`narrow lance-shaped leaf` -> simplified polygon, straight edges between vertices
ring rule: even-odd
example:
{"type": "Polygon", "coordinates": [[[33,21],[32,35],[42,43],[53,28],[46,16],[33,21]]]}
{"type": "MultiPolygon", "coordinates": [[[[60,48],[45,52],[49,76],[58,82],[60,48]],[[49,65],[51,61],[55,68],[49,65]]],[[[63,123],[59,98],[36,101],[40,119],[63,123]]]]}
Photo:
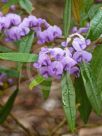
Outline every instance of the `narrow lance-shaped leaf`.
{"type": "Polygon", "coordinates": [[[18,90],[15,90],[11,96],[10,96],[8,100],[4,106],[0,111],[0,124],[1,124],[5,121],[11,110],[13,106],[13,104],[18,93],[18,90]]]}
{"type": "Polygon", "coordinates": [[[75,101],[76,103],[75,96],[75,91],[70,75],[67,73],[65,73],[62,80],[62,100],[65,113],[68,123],[68,127],[72,130],[70,131],[74,131],[75,127],[76,113],[76,106],[75,101]]]}
{"type": "Polygon", "coordinates": [[[97,46],[94,51],[93,54],[92,62],[91,63],[91,68],[93,71],[93,73],[96,79],[97,84],[101,94],[102,96],[102,45],[97,45],[97,46]]]}
{"type": "Polygon", "coordinates": [[[71,16],[72,4],[72,0],[65,0],[65,4],[64,13],[64,36],[67,37],[68,35],[71,23],[71,16]]]}
{"type": "MultiPolygon", "coordinates": [[[[9,53],[11,54],[7,53],[1,54],[0,58],[13,61],[25,62],[25,61],[29,62],[33,61],[34,63],[36,56],[36,55],[31,54],[27,54],[30,52],[32,45],[34,37],[34,33],[30,33],[29,35],[21,39],[18,43],[19,47],[19,52],[21,53],[16,54],[18,53],[9,53]],[[23,53],[24,52],[26,53],[23,53]]],[[[13,93],[7,102],[1,110],[0,113],[0,123],[3,123],[9,114],[11,110],[16,97],[19,90],[18,85],[17,87],[18,89],[13,93]]],[[[22,63],[18,63],[18,67],[16,68],[18,68],[18,72],[20,72],[22,68],[22,63]]],[[[12,72],[13,72],[12,74],[15,74],[15,71],[11,71],[5,70],[6,73],[10,74],[12,72]]],[[[20,76],[20,74],[17,75],[20,76]]],[[[3,70],[5,69],[0,69],[3,70]]]]}
{"type": "Polygon", "coordinates": [[[0,45],[0,52],[12,52],[12,49],[9,48],[4,46],[5,45],[0,45]]]}
{"type": "Polygon", "coordinates": [[[80,76],[79,78],[76,78],[75,83],[76,97],[78,108],[78,109],[80,113],[80,115],[82,119],[84,122],[84,123],[88,123],[87,122],[89,118],[89,116],[92,110],[92,107],[90,103],[86,94],[85,89],[81,75],[80,76]]]}
{"type": "Polygon", "coordinates": [[[99,38],[99,37],[102,33],[102,8],[100,8],[97,13],[94,17],[90,23],[90,27],[87,37],[88,38],[92,40],[96,40],[95,39],[99,38]]]}
{"type": "Polygon", "coordinates": [[[100,90],[99,90],[96,82],[94,78],[94,75],[92,74],[92,70],[91,70],[89,65],[84,62],[83,62],[80,67],[81,71],[81,73],[84,84],[86,92],[86,93],[91,104],[94,110],[97,114],[100,114],[101,113],[102,105],[100,93],[100,90]]]}
{"type": "Polygon", "coordinates": [[[88,13],[91,7],[94,3],[94,0],[79,0],[80,2],[80,4],[78,3],[80,6],[79,11],[80,9],[80,18],[81,18],[80,22],[81,26],[85,26],[86,22],[87,24],[88,18],[88,13]]]}
{"type": "MultiPolygon", "coordinates": [[[[17,46],[19,46],[19,53],[28,53],[32,50],[31,49],[33,43],[34,37],[34,32],[30,32],[27,36],[24,37],[20,40],[16,42],[17,46]]],[[[22,68],[23,64],[19,62],[18,61],[17,66],[18,71],[20,71],[22,68]]]]}
{"type": "Polygon", "coordinates": [[[14,69],[9,69],[4,67],[0,67],[0,72],[3,73],[7,73],[5,74],[11,77],[18,77],[19,75],[19,73],[14,69]]]}
{"type": "Polygon", "coordinates": [[[33,62],[37,61],[38,57],[36,54],[23,53],[19,53],[13,52],[11,53],[0,53],[0,59],[13,61],[20,62],[33,62]]]}
{"type": "Polygon", "coordinates": [[[30,32],[29,34],[20,40],[15,43],[19,46],[19,52],[24,53],[29,53],[33,44],[34,38],[34,32],[30,32]]]}

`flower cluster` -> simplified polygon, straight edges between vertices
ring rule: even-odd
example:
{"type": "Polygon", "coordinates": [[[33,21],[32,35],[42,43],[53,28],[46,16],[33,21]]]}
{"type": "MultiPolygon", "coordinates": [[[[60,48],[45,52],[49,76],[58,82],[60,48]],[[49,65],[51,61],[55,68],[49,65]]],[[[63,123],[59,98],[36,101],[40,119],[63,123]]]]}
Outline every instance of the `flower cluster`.
{"type": "MultiPolygon", "coordinates": [[[[85,39],[82,35],[79,34],[88,32],[89,26],[88,24],[86,27],[78,29],[77,27],[74,27],[72,31],[72,33],[67,39],[67,40],[61,43],[62,47],[60,48],[57,47],[53,48],[48,48],[46,47],[41,49],[38,60],[35,64],[34,62],[34,67],[37,68],[40,74],[47,78],[48,77],[53,77],[59,79],[62,77],[63,73],[63,72],[67,71],[68,73],[73,74],[77,76],[79,76],[79,72],[80,72],[78,64],[83,61],[88,62],[90,61],[92,57],[91,53],[87,52],[86,50],[87,46],[89,46],[91,42],[89,39],[85,39]]],[[[60,28],[57,26],[56,25],[52,26],[45,20],[41,18],[36,18],[35,16],[31,15],[27,17],[22,20],[20,16],[16,14],[8,13],[10,14],[4,15],[6,16],[1,15],[0,18],[0,32],[2,32],[4,33],[6,37],[6,41],[14,41],[19,40],[24,36],[28,35],[30,31],[34,31],[36,35],[38,44],[43,44],[48,43],[53,41],[57,38],[59,38],[62,36],[62,32],[60,28]]]]}
{"type": "Polygon", "coordinates": [[[4,16],[0,16],[0,29],[1,33],[3,31],[6,37],[6,41],[15,41],[20,39],[24,36],[28,35],[30,31],[34,31],[36,34],[38,40],[38,44],[43,44],[47,42],[51,42],[56,38],[58,38],[62,36],[62,32],[60,28],[57,26],[56,25],[52,26],[45,20],[41,18],[36,18],[35,16],[31,15],[26,18],[25,18],[22,20],[20,16],[16,14],[8,13],[8,14],[4,16]]]}
{"type": "Polygon", "coordinates": [[[34,67],[37,68],[39,73],[43,76],[47,78],[48,77],[53,77],[59,79],[62,77],[63,73],[63,72],[67,71],[68,73],[73,74],[77,76],[79,76],[79,70],[80,72],[78,65],[80,62],[84,61],[88,63],[91,60],[92,56],[90,52],[85,51],[86,47],[90,45],[90,40],[87,40],[82,36],[78,34],[72,34],[67,40],[67,46],[64,48],[63,49],[55,47],[56,48],[42,48],[39,54],[38,62],[34,63],[34,67]]]}

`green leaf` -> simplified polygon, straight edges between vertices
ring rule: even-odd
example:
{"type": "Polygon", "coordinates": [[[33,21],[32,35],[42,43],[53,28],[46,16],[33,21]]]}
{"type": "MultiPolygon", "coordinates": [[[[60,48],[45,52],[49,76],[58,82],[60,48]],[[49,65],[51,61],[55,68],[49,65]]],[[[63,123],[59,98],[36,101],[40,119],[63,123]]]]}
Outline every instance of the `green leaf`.
{"type": "Polygon", "coordinates": [[[27,36],[26,36],[20,40],[15,43],[19,46],[19,52],[24,53],[29,53],[31,49],[34,39],[34,32],[29,33],[27,36]]]}
{"type": "Polygon", "coordinates": [[[67,126],[72,130],[70,131],[74,131],[75,127],[76,113],[76,106],[75,101],[76,103],[75,95],[75,91],[70,75],[67,73],[65,73],[62,80],[62,100],[65,113],[67,120],[69,125],[67,126]]]}
{"type": "Polygon", "coordinates": [[[0,52],[12,52],[12,49],[7,48],[9,47],[1,46],[0,44],[0,52]]]}
{"type": "Polygon", "coordinates": [[[18,90],[15,90],[12,95],[11,95],[6,103],[0,111],[0,124],[1,124],[5,121],[11,110],[13,106],[13,104],[18,93],[18,90]]]}
{"type": "Polygon", "coordinates": [[[102,8],[100,8],[94,17],[91,21],[90,23],[90,27],[87,37],[88,38],[92,40],[96,40],[98,37],[99,39],[99,37],[102,33],[102,8]]]}
{"type": "Polygon", "coordinates": [[[1,73],[5,73],[10,77],[18,77],[19,75],[19,74],[16,70],[12,69],[9,69],[4,67],[0,67],[0,71],[1,73]]]}
{"type": "Polygon", "coordinates": [[[86,94],[85,89],[82,78],[81,76],[75,80],[75,84],[76,96],[77,103],[79,106],[78,105],[78,109],[80,113],[80,115],[81,117],[84,122],[84,123],[88,123],[87,122],[89,118],[89,116],[92,110],[92,107],[90,103],[86,94]]]}
{"type": "Polygon", "coordinates": [[[95,15],[99,9],[101,6],[102,8],[102,4],[94,4],[94,6],[93,4],[88,12],[88,15],[89,19],[92,19],[95,15]]]}
{"type": "Polygon", "coordinates": [[[68,35],[71,23],[71,16],[72,4],[72,0],[65,0],[65,4],[64,13],[64,36],[67,37],[68,35]]]}
{"type": "Polygon", "coordinates": [[[11,53],[0,53],[0,59],[8,60],[12,61],[21,62],[33,62],[37,61],[38,57],[36,54],[20,53],[13,52],[11,53]]]}
{"type": "Polygon", "coordinates": [[[49,96],[51,88],[52,81],[49,77],[48,79],[46,79],[40,84],[43,95],[44,99],[47,99],[49,96]]]}
{"type": "Polygon", "coordinates": [[[84,84],[86,92],[86,93],[91,104],[94,110],[97,114],[100,114],[101,112],[101,106],[102,108],[101,104],[102,104],[100,93],[100,90],[99,90],[95,79],[91,69],[89,65],[84,62],[83,62],[80,67],[81,71],[81,73],[84,84]]]}
{"type": "Polygon", "coordinates": [[[102,94],[102,58],[101,60],[102,56],[102,45],[97,45],[97,46],[94,51],[93,54],[93,56],[91,64],[91,68],[93,71],[93,73],[96,79],[97,83],[99,89],[101,94],[102,94]]]}
{"type": "MultiPolygon", "coordinates": [[[[34,32],[30,32],[29,34],[20,40],[16,42],[17,46],[19,46],[19,52],[22,53],[28,53],[32,50],[31,49],[33,43],[34,37],[34,32]]],[[[20,71],[22,68],[23,64],[19,62],[17,64],[18,71],[20,71]]]]}
{"type": "Polygon", "coordinates": [[[75,23],[79,24],[77,25],[85,26],[87,22],[88,20],[89,22],[88,17],[88,12],[91,6],[93,5],[94,1],[95,0],[73,0],[73,12],[75,23]]]}
{"type": "Polygon", "coordinates": [[[19,3],[22,8],[28,13],[30,14],[31,13],[33,9],[32,4],[30,1],[31,0],[20,0],[19,3]]]}
{"type": "MultiPolygon", "coordinates": [[[[94,0],[80,0],[81,2],[81,9],[83,10],[80,10],[84,12],[84,15],[86,15],[91,7],[94,3],[94,0]]],[[[82,14],[83,14],[83,13],[82,12],[82,14]]]]}
{"type": "Polygon", "coordinates": [[[45,78],[39,75],[33,79],[29,86],[30,90],[31,90],[38,85],[42,83],[45,79],[45,78]]]}
{"type": "Polygon", "coordinates": [[[75,25],[77,22],[78,25],[85,26],[85,25],[87,22],[88,20],[89,22],[88,17],[88,12],[91,6],[93,5],[94,1],[95,0],[73,0],[73,16],[75,21],[75,25]]]}

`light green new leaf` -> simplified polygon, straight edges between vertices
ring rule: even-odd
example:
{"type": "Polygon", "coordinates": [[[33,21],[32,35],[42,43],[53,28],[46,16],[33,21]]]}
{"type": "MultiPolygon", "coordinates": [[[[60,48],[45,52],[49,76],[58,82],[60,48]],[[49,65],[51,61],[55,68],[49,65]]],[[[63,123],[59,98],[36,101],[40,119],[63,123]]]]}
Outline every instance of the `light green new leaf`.
{"type": "Polygon", "coordinates": [[[47,79],[46,79],[40,84],[43,95],[44,99],[47,99],[49,97],[51,88],[52,81],[53,80],[49,78],[47,79]]]}
{"type": "Polygon", "coordinates": [[[64,22],[64,36],[67,37],[68,35],[71,23],[71,18],[72,4],[72,0],[65,0],[65,4],[64,13],[64,20],[63,18],[64,22]]]}
{"type": "Polygon", "coordinates": [[[29,86],[30,91],[31,90],[35,87],[40,84],[44,81],[45,81],[45,78],[39,75],[33,79],[29,86]]]}
{"type": "Polygon", "coordinates": [[[19,53],[13,52],[11,53],[0,53],[0,59],[12,61],[21,62],[33,62],[37,61],[38,57],[36,54],[23,53],[19,53]]]}
{"type": "Polygon", "coordinates": [[[0,111],[0,124],[1,124],[5,121],[11,110],[13,106],[13,104],[18,93],[18,90],[15,90],[12,95],[11,95],[6,103],[0,111]]]}
{"type": "Polygon", "coordinates": [[[91,69],[89,65],[84,62],[83,62],[80,67],[81,71],[81,73],[84,84],[86,92],[86,93],[91,104],[94,110],[97,114],[100,114],[101,112],[102,107],[102,103],[100,94],[100,90],[99,90],[95,79],[91,69]]]}
{"type": "Polygon", "coordinates": [[[31,13],[33,9],[32,4],[30,1],[31,0],[19,0],[19,3],[22,8],[28,13],[30,14],[31,13]]]}
{"type": "Polygon", "coordinates": [[[96,40],[98,37],[99,39],[99,37],[102,33],[102,8],[100,8],[94,17],[91,21],[90,23],[90,27],[87,37],[88,38],[92,40],[96,40]]]}
{"type": "Polygon", "coordinates": [[[76,103],[75,95],[75,91],[70,75],[67,73],[65,73],[62,80],[62,100],[65,113],[68,123],[68,127],[72,130],[70,131],[74,131],[75,127],[76,113],[76,106],[75,101],[76,103]]]}

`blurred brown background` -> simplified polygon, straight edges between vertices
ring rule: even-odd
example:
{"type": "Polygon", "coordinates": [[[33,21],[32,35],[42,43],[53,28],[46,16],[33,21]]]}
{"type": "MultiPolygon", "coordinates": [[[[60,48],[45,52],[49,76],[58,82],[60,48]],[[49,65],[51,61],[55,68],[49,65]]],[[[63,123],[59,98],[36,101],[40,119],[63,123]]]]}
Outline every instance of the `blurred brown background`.
{"type": "MultiPolygon", "coordinates": [[[[93,113],[92,114],[89,121],[87,125],[84,125],[80,119],[80,117],[78,114],[77,118],[77,132],[74,134],[70,134],[70,133],[67,128],[67,124],[64,118],[64,115],[62,107],[61,99],[61,95],[60,82],[54,81],[52,86],[51,91],[50,97],[46,100],[43,99],[41,91],[38,87],[31,91],[29,90],[28,86],[30,82],[30,80],[27,75],[27,79],[21,82],[20,91],[15,103],[12,113],[13,114],[15,118],[9,117],[7,121],[2,125],[0,127],[0,136],[35,136],[63,136],[102,136],[102,128],[101,124],[102,120],[102,116],[98,117],[93,113]],[[26,133],[24,133],[24,128],[22,129],[23,126],[31,131],[31,135],[27,131],[29,130],[25,130],[26,133]]],[[[58,25],[62,27],[63,18],[63,14],[64,0],[32,0],[32,2],[34,6],[33,15],[44,18],[52,24],[54,24],[58,25]]],[[[5,91],[4,89],[4,94],[1,98],[4,104],[8,97],[8,94],[12,93],[15,87],[15,85],[10,87],[8,87],[5,91]]],[[[5,64],[2,61],[1,65],[11,65],[9,62],[5,64]]]]}

